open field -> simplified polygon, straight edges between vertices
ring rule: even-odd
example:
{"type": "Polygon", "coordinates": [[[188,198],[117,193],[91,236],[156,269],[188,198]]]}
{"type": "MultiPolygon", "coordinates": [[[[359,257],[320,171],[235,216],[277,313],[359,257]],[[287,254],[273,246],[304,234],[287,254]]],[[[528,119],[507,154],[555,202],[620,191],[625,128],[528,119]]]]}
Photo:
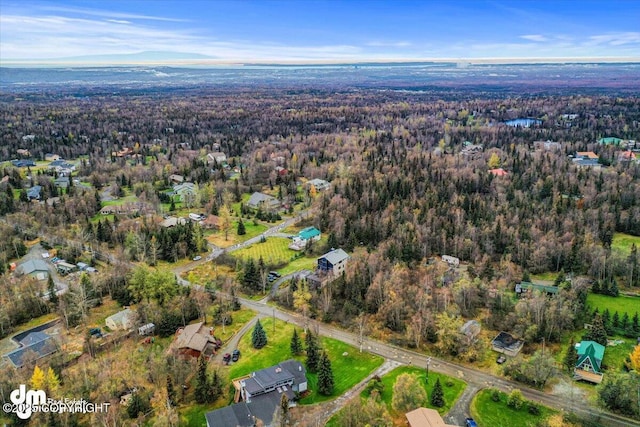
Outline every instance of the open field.
{"type": "MultiPolygon", "coordinates": [[[[357,349],[337,340],[321,336],[320,341],[322,348],[327,351],[331,360],[335,383],[333,396],[323,396],[316,393],[317,383],[317,374],[307,373],[308,385],[311,392],[308,396],[301,400],[301,404],[310,404],[332,399],[338,396],[358,383],[383,362],[381,357],[365,353],[359,353],[357,349]]],[[[232,379],[275,364],[279,362],[292,358],[290,351],[290,340],[293,333],[293,325],[276,319],[275,333],[273,327],[273,319],[266,318],[261,321],[267,334],[268,342],[264,348],[257,350],[251,346],[251,330],[243,336],[238,346],[242,353],[240,360],[229,368],[229,378],[232,379]]],[[[304,354],[294,358],[304,363],[305,358],[304,354]]],[[[302,335],[302,331],[297,331],[302,335]]]]}
{"type": "Polygon", "coordinates": [[[518,411],[506,405],[507,397],[505,393],[500,392],[500,402],[495,402],[491,400],[491,390],[485,389],[479,392],[474,398],[471,405],[471,415],[476,421],[479,427],[510,427],[514,426],[525,427],[533,427],[557,412],[546,407],[540,406],[540,415],[533,415],[528,412],[526,403],[518,411]]]}
{"type": "Polygon", "coordinates": [[[225,235],[224,231],[217,231],[207,236],[207,240],[211,243],[219,247],[224,248],[240,243],[257,236],[266,231],[269,227],[260,223],[256,223],[251,219],[244,218],[243,221],[245,226],[246,234],[241,236],[237,234],[238,219],[234,219],[233,224],[227,235],[227,239],[225,241],[225,235]]]}
{"type": "Polygon", "coordinates": [[[640,297],[633,297],[622,295],[615,297],[604,295],[590,293],[587,298],[587,305],[591,311],[597,308],[601,314],[604,310],[608,309],[612,316],[617,311],[620,317],[626,312],[631,319],[636,312],[640,313],[640,297]]]}
{"type": "MultiPolygon", "coordinates": [[[[231,325],[228,325],[223,328],[221,325],[214,325],[215,331],[215,336],[225,343],[232,337],[249,321],[255,317],[256,312],[250,309],[243,308],[239,310],[231,312],[232,319],[233,321],[231,325]]],[[[210,310],[209,317],[213,309],[213,305],[210,310]]],[[[210,317],[206,320],[210,321],[210,317]]]]}
{"type": "MultiPolygon", "coordinates": [[[[384,387],[381,397],[382,401],[386,403],[389,411],[396,418],[404,417],[404,413],[397,413],[392,409],[391,405],[393,394],[393,386],[398,376],[405,373],[417,375],[419,382],[427,393],[427,401],[425,407],[436,409],[441,414],[447,413],[465,389],[466,385],[464,381],[438,373],[432,372],[429,373],[429,382],[426,384],[426,370],[414,367],[401,366],[381,377],[384,387]],[[430,403],[430,399],[436,379],[440,379],[444,394],[445,404],[442,408],[435,407],[430,403]],[[448,387],[447,382],[453,383],[448,387]]],[[[368,397],[367,393],[363,392],[360,396],[368,397]]]]}
{"type": "Polygon", "coordinates": [[[640,249],[640,237],[627,234],[623,233],[614,233],[611,249],[619,252],[626,256],[630,254],[632,245],[635,244],[638,249],[640,249]]]}

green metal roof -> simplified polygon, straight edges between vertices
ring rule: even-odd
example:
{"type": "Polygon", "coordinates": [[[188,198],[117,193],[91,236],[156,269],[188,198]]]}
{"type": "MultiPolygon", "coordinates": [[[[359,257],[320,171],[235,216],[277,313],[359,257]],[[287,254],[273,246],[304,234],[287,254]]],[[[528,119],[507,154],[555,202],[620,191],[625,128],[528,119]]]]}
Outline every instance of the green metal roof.
{"type": "Polygon", "coordinates": [[[600,373],[600,368],[603,357],[604,357],[605,347],[598,343],[593,341],[582,341],[579,346],[578,351],[578,360],[575,366],[581,366],[585,359],[589,358],[595,372],[600,373]]]}
{"type": "Polygon", "coordinates": [[[308,240],[321,234],[319,230],[317,228],[313,227],[307,227],[299,232],[299,237],[304,240],[308,240]]]}
{"type": "Polygon", "coordinates": [[[611,145],[611,144],[618,145],[623,141],[622,139],[615,137],[606,137],[598,140],[599,145],[600,144],[611,145]]]}

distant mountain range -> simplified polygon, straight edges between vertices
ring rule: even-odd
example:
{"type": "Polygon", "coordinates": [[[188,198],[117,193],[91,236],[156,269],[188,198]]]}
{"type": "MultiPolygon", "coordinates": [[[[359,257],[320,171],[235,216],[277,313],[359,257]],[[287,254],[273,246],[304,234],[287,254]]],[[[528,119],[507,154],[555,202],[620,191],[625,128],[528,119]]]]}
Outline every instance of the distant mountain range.
{"type": "Polygon", "coordinates": [[[71,64],[76,65],[82,64],[93,65],[121,65],[144,64],[157,64],[209,60],[216,60],[216,57],[194,53],[163,51],[143,51],[143,52],[124,54],[109,54],[91,55],[67,57],[44,59],[6,59],[2,60],[2,65],[17,66],[42,65],[42,66],[71,64]]]}

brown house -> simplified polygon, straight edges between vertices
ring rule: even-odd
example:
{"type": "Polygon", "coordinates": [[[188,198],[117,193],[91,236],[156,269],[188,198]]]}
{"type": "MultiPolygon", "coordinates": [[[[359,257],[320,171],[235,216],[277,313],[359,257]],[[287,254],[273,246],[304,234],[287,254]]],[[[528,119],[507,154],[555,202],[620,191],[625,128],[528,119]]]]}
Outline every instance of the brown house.
{"type": "Polygon", "coordinates": [[[436,410],[427,408],[421,407],[405,414],[410,427],[457,427],[453,425],[446,424],[440,415],[436,410]]]}
{"type": "Polygon", "coordinates": [[[208,215],[207,218],[200,223],[201,226],[206,229],[211,229],[218,230],[220,227],[220,217],[215,215],[208,215]]]}
{"type": "Polygon", "coordinates": [[[199,323],[191,324],[179,329],[176,333],[176,338],[172,346],[175,351],[182,355],[194,357],[199,357],[202,353],[206,356],[214,354],[221,344],[213,335],[213,328],[204,326],[204,321],[199,323]]]}

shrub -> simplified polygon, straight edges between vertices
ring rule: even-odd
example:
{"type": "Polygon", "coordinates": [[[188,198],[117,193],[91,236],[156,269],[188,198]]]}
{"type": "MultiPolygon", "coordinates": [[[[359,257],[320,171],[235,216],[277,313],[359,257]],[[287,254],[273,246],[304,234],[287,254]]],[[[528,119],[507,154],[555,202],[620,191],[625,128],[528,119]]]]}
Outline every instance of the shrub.
{"type": "Polygon", "coordinates": [[[539,415],[540,415],[541,411],[539,405],[536,405],[538,404],[532,402],[528,402],[527,407],[529,413],[536,416],[539,415]]]}
{"type": "Polygon", "coordinates": [[[507,405],[512,408],[516,410],[517,410],[521,409],[524,403],[524,401],[521,390],[515,389],[514,389],[509,395],[507,399],[507,405]]]}
{"type": "Polygon", "coordinates": [[[499,402],[501,398],[501,394],[498,390],[494,389],[491,392],[491,400],[495,402],[499,402]]]}

